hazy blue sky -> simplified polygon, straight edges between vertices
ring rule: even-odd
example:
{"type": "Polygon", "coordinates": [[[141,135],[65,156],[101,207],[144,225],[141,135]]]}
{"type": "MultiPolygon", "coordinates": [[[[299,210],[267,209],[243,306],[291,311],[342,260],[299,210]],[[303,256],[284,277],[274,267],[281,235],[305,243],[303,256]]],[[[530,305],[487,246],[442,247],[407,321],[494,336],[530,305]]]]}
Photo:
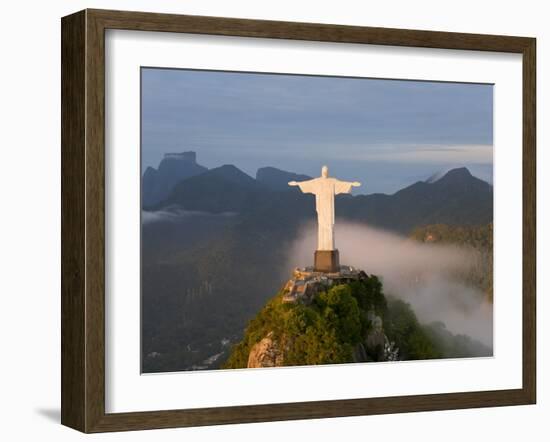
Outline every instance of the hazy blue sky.
{"type": "Polygon", "coordinates": [[[210,168],[232,163],[253,177],[259,167],[270,166],[318,177],[322,164],[328,164],[331,174],[343,179],[360,181],[364,184],[357,193],[393,192],[409,184],[451,167],[466,166],[476,175],[491,182],[493,154],[493,87],[488,85],[286,75],[159,69],[142,68],[142,168],[149,166],[157,167],[165,152],[196,151],[198,163],[210,168]]]}

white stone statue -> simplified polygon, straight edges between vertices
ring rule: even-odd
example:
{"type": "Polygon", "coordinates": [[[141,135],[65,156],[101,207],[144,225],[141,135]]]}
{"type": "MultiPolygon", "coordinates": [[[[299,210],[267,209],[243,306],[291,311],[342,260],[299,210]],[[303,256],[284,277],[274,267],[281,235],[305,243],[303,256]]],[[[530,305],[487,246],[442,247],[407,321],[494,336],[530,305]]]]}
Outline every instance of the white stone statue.
{"type": "Polygon", "coordinates": [[[294,181],[288,182],[289,186],[298,186],[303,193],[308,193],[315,194],[316,198],[316,207],[318,222],[318,250],[330,251],[335,250],[334,233],[335,216],[334,203],[335,194],[350,193],[352,188],[360,186],[360,182],[350,182],[342,181],[328,176],[328,167],[323,165],[321,176],[310,180],[299,182],[294,181]]]}

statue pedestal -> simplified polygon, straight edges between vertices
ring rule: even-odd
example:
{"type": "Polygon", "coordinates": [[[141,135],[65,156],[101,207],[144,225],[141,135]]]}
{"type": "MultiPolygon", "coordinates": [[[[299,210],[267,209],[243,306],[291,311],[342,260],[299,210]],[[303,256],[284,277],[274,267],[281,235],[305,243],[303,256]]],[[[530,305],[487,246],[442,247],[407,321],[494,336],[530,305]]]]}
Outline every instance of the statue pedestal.
{"type": "Polygon", "coordinates": [[[338,250],[316,250],[314,256],[314,271],[319,272],[332,273],[340,271],[339,254],[338,250]]]}

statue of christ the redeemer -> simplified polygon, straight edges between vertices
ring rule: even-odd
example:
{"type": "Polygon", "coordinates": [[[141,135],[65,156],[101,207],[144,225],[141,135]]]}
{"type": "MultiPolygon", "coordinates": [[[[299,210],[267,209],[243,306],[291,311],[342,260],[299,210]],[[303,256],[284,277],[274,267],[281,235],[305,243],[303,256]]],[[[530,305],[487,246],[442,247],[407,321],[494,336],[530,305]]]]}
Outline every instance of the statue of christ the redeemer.
{"type": "Polygon", "coordinates": [[[315,254],[315,270],[325,272],[335,272],[339,270],[339,260],[338,251],[335,247],[334,236],[335,212],[334,207],[334,199],[335,195],[345,193],[350,193],[352,188],[362,185],[358,182],[350,182],[342,181],[328,176],[328,167],[323,165],[321,176],[310,180],[299,182],[294,181],[288,182],[289,186],[298,186],[303,193],[310,193],[316,195],[316,209],[318,221],[318,245],[315,254]]]}

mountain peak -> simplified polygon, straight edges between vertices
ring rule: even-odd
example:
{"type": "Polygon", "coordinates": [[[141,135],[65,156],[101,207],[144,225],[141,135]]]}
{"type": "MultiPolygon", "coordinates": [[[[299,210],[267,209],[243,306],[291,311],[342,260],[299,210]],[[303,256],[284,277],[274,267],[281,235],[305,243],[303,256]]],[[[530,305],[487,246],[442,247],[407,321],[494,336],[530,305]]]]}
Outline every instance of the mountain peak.
{"type": "Polygon", "coordinates": [[[455,168],[448,171],[443,177],[443,178],[450,177],[472,177],[472,175],[467,167],[461,167],[459,168],[455,168]]]}
{"type": "Polygon", "coordinates": [[[474,177],[466,167],[461,167],[459,168],[451,169],[441,177],[441,178],[434,182],[434,184],[443,185],[464,185],[470,183],[482,181],[474,177]]]}
{"type": "Polygon", "coordinates": [[[164,159],[166,159],[171,160],[169,159],[184,161],[189,163],[196,164],[196,152],[194,151],[183,151],[185,152],[175,153],[165,153],[164,155],[164,159]]]}
{"type": "Polygon", "coordinates": [[[212,169],[208,172],[206,176],[212,176],[212,175],[221,177],[229,181],[236,182],[255,182],[254,178],[253,178],[244,172],[234,165],[230,164],[226,164],[219,167],[212,169]]]}
{"type": "Polygon", "coordinates": [[[451,180],[451,181],[467,179],[473,177],[468,168],[464,167],[459,167],[450,169],[438,171],[425,180],[425,183],[431,184],[437,182],[441,180],[451,180]]]}
{"type": "Polygon", "coordinates": [[[196,152],[192,151],[186,151],[179,153],[166,153],[156,169],[150,166],[145,171],[142,177],[142,201],[145,206],[151,206],[156,204],[163,200],[168,196],[175,185],[180,181],[200,174],[208,170],[206,167],[199,165],[196,161],[196,152]]]}
{"type": "Polygon", "coordinates": [[[257,170],[256,176],[256,180],[272,190],[282,191],[291,190],[287,183],[290,181],[302,181],[311,179],[311,177],[306,175],[286,171],[273,167],[262,167],[257,170]]]}
{"type": "Polygon", "coordinates": [[[228,171],[240,173],[244,173],[239,168],[232,164],[225,164],[223,165],[218,167],[210,170],[214,171],[218,170],[219,171],[228,171]]]}

